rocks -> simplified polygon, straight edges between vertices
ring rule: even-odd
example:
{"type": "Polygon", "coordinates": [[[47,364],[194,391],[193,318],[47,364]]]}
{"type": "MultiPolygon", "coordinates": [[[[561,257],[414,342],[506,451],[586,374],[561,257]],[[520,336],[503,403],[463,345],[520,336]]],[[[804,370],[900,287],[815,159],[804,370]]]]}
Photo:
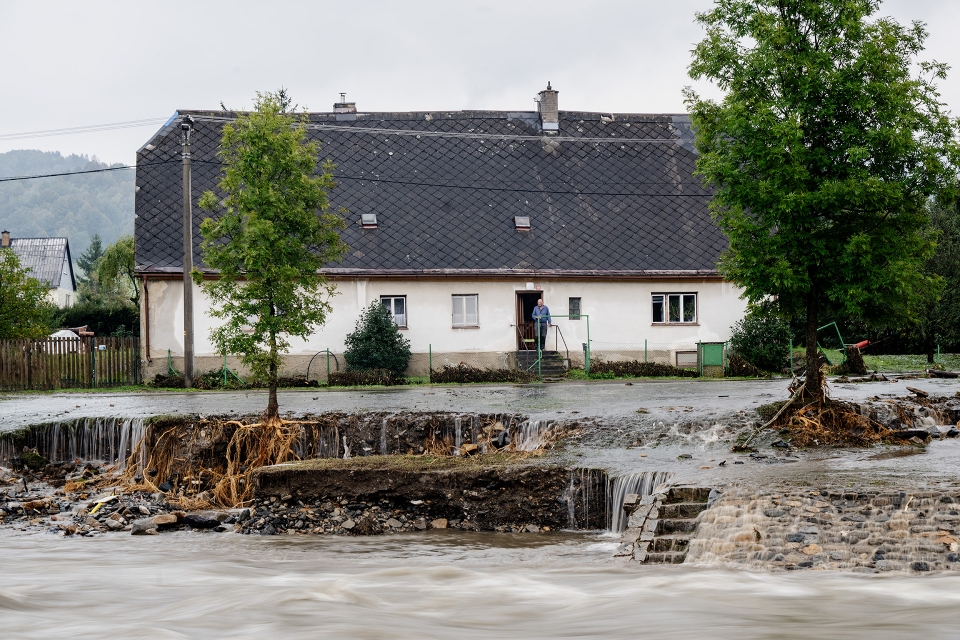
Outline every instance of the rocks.
{"type": "Polygon", "coordinates": [[[159,533],[157,524],[150,518],[133,521],[131,528],[131,535],[156,535],[159,533]]]}
{"type": "Polygon", "coordinates": [[[184,524],[196,529],[213,529],[220,526],[221,522],[216,518],[198,514],[188,514],[183,519],[184,524]]]}
{"type": "Polygon", "coordinates": [[[348,531],[353,529],[356,525],[355,521],[351,519],[349,519],[340,524],[343,529],[348,531]]]}
{"type": "Polygon", "coordinates": [[[809,556],[816,555],[822,552],[822,547],[816,544],[809,544],[799,549],[800,553],[804,554],[809,556]]]}
{"type": "Polygon", "coordinates": [[[448,526],[448,520],[444,518],[438,518],[430,522],[430,528],[437,529],[446,529],[448,526]]]}

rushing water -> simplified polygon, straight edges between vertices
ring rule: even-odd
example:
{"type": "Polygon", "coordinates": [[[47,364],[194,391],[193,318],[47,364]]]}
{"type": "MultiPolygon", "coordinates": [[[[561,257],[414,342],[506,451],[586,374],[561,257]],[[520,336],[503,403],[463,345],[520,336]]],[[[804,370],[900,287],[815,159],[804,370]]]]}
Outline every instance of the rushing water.
{"type": "Polygon", "coordinates": [[[960,576],[948,574],[920,577],[870,577],[823,572],[773,574],[677,567],[623,566],[609,559],[616,542],[593,535],[523,535],[447,532],[370,538],[267,538],[229,534],[166,533],[155,537],[108,536],[92,540],[4,534],[0,538],[0,636],[7,638],[485,638],[760,638],[955,638],[960,620],[960,576]]]}

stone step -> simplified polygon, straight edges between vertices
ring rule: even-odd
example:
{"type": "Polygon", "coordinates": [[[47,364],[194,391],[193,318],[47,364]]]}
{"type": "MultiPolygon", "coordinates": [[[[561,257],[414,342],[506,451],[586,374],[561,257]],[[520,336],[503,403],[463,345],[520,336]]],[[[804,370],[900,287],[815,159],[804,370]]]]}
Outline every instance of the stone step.
{"type": "Polygon", "coordinates": [[[711,489],[708,487],[679,486],[681,487],[670,487],[664,500],[664,504],[691,503],[705,503],[708,501],[711,489]]]}
{"type": "Polygon", "coordinates": [[[665,504],[661,506],[660,513],[660,518],[670,518],[674,519],[689,518],[695,518],[703,511],[707,509],[707,503],[676,503],[672,504],[665,504]]]}
{"type": "Polygon", "coordinates": [[[656,531],[657,535],[667,535],[677,533],[691,533],[696,530],[697,521],[692,519],[671,519],[661,518],[656,531]]]}
{"type": "Polygon", "coordinates": [[[654,539],[652,546],[652,552],[660,553],[665,552],[686,552],[688,548],[690,540],[689,536],[662,536],[654,539]]]}
{"type": "Polygon", "coordinates": [[[647,554],[644,561],[645,564],[680,564],[684,562],[686,556],[686,552],[663,552],[659,553],[656,552],[647,554]]]}

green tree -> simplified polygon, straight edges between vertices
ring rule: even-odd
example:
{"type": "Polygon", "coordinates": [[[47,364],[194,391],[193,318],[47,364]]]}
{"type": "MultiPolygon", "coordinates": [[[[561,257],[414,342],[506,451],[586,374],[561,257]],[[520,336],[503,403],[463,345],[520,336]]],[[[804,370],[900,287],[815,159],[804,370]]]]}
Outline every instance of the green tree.
{"type": "Polygon", "coordinates": [[[337,232],[346,226],[341,216],[329,212],[328,192],[334,187],[332,162],[322,164],[317,176],[317,144],[307,140],[306,117],[298,118],[286,112],[277,93],[258,93],[254,110],[223,126],[221,156],[224,172],[219,184],[220,196],[208,190],[200,199],[200,207],[220,215],[204,220],[201,226],[203,259],[207,266],[219,272],[218,279],[204,282],[198,270],[192,275],[212,299],[211,314],[226,321],[210,334],[219,352],[242,354],[242,361],[260,378],[269,383],[269,397],[265,417],[268,423],[278,420],[277,381],[282,352],[289,350],[288,335],[306,338],[317,327],[323,324],[330,309],[329,298],[335,291],[319,270],[324,264],[341,259],[347,248],[337,232]]]}
{"type": "Polygon", "coordinates": [[[52,315],[47,286],[29,275],[29,270],[23,268],[17,255],[11,249],[0,249],[0,339],[25,338],[42,338],[51,333],[47,322],[52,315]]]}
{"type": "Polygon", "coordinates": [[[385,369],[390,371],[396,376],[402,376],[408,367],[411,355],[410,342],[402,335],[389,310],[380,302],[375,301],[363,311],[357,323],[355,331],[347,335],[345,342],[346,347],[344,358],[348,366],[353,370],[385,369]]]}
{"type": "Polygon", "coordinates": [[[952,344],[960,341],[960,211],[953,207],[933,207],[931,214],[931,225],[937,235],[937,246],[934,254],[925,265],[925,271],[933,277],[942,278],[946,285],[941,292],[929,292],[924,303],[919,305],[906,331],[914,337],[927,355],[928,362],[933,363],[936,346],[943,343],[952,344]]]}
{"type": "Polygon", "coordinates": [[[788,314],[804,317],[807,355],[807,393],[822,400],[816,338],[818,318],[831,312],[860,318],[877,325],[900,323],[920,302],[923,292],[939,289],[942,281],[921,268],[934,251],[934,239],[928,231],[927,203],[933,195],[949,201],[956,194],[957,127],[939,99],[935,82],[946,77],[946,65],[922,62],[914,76],[914,57],[921,53],[927,33],[919,22],[906,27],[889,18],[869,19],[878,10],[879,0],[717,0],[712,10],[696,15],[708,34],[694,49],[690,77],[714,81],[725,93],[722,101],[706,100],[687,88],[686,99],[696,131],[697,171],[715,190],[711,212],[731,242],[719,265],[722,274],[743,288],[747,298],[756,303],[773,294],[788,314]]]}
{"type": "Polygon", "coordinates": [[[95,278],[100,284],[102,289],[117,292],[120,296],[125,296],[135,307],[139,308],[140,292],[135,272],[134,239],[133,235],[124,235],[106,249],[96,265],[95,270],[95,278]]]}
{"type": "Polygon", "coordinates": [[[92,278],[98,263],[103,254],[102,240],[99,234],[94,234],[87,249],[78,257],[76,261],[77,265],[84,274],[76,279],[81,283],[88,281],[92,278]]]}

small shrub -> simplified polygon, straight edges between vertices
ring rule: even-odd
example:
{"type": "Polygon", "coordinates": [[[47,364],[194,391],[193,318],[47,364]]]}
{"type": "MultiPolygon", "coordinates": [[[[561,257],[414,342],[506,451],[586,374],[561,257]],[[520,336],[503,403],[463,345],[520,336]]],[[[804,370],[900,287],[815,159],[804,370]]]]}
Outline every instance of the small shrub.
{"type": "Polygon", "coordinates": [[[367,386],[378,385],[389,386],[402,385],[406,383],[405,377],[396,375],[393,371],[386,369],[371,369],[363,371],[358,371],[352,370],[336,372],[331,372],[328,381],[328,386],[367,386]]]}
{"type": "Polygon", "coordinates": [[[784,366],[788,357],[790,334],[789,324],[777,314],[770,304],[750,309],[745,317],[734,325],[730,343],[731,349],[747,362],[764,371],[780,371],[784,366]]]}
{"type": "Polygon", "coordinates": [[[462,363],[458,365],[447,365],[438,370],[431,371],[430,382],[443,384],[456,383],[527,383],[533,381],[536,377],[533,373],[517,369],[482,369],[462,363]]]}
{"type": "Polygon", "coordinates": [[[374,301],[362,314],[357,323],[355,331],[347,335],[345,342],[346,347],[344,356],[348,369],[361,372],[372,370],[390,370],[395,378],[401,378],[408,367],[411,355],[410,342],[402,334],[394,322],[391,313],[378,301],[374,301]]]}
{"type": "Polygon", "coordinates": [[[641,362],[636,360],[628,361],[605,362],[599,360],[591,363],[590,377],[595,378],[644,377],[699,377],[698,371],[652,362],[641,362]]]}

